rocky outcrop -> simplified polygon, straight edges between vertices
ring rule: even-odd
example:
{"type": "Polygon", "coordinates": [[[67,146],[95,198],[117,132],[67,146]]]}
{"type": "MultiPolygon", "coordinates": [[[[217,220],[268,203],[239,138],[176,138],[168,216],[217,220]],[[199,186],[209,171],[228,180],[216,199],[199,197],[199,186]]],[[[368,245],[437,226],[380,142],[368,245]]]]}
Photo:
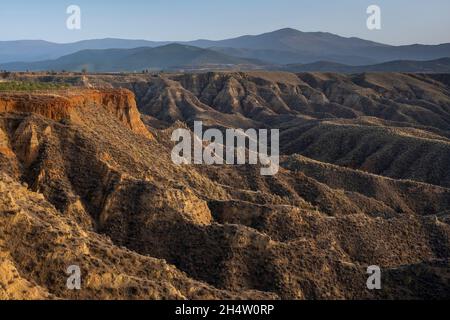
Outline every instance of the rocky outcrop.
{"type": "MultiPolygon", "coordinates": [[[[192,74],[176,74],[145,78],[139,75],[107,79],[112,86],[126,86],[136,92],[137,100],[142,113],[160,121],[167,127],[177,121],[184,121],[190,128],[195,120],[202,120],[207,127],[270,128],[280,129],[281,137],[280,146],[283,154],[300,154],[313,159],[396,179],[409,179],[450,188],[450,177],[444,173],[450,171],[450,91],[446,75],[386,74],[381,73],[349,75],[326,73],[305,73],[299,74],[260,72],[222,73],[212,72],[192,74]]],[[[92,83],[99,83],[98,77],[92,77],[92,83]]]]}
{"type": "Polygon", "coordinates": [[[92,104],[106,108],[106,110],[118,118],[120,121],[134,132],[152,139],[152,136],[140,119],[140,114],[137,108],[134,94],[130,91],[125,89],[114,89],[108,90],[104,89],[102,90],[91,90],[82,94],[71,97],[71,104],[77,106],[80,102],[85,105],[88,104],[92,104]]]}
{"type": "Polygon", "coordinates": [[[42,94],[44,95],[20,94],[3,94],[0,95],[0,112],[17,112],[36,113],[53,120],[59,121],[63,119],[67,119],[71,117],[72,110],[72,105],[70,99],[61,96],[42,94]]]}
{"type": "Polygon", "coordinates": [[[254,291],[235,293],[219,290],[191,279],[174,267],[161,260],[143,256],[112,244],[107,238],[83,230],[69,218],[63,216],[40,194],[32,192],[6,175],[1,174],[0,182],[0,299],[52,299],[56,298],[79,299],[216,299],[246,299],[250,297],[258,297],[262,299],[272,299],[276,296],[254,291]],[[66,285],[68,276],[65,270],[72,265],[78,265],[82,271],[82,290],[68,290],[66,285]]]}
{"type": "Polygon", "coordinates": [[[75,121],[81,121],[82,115],[79,114],[80,107],[89,105],[95,107],[102,107],[113,115],[134,132],[145,136],[152,139],[152,136],[141,120],[139,111],[138,111],[133,93],[125,89],[109,89],[99,90],[79,89],[77,90],[68,90],[55,93],[4,93],[0,94],[0,112],[21,112],[38,114],[50,119],[57,121],[68,119],[75,121]]]}
{"type": "Polygon", "coordinates": [[[0,114],[0,298],[159,298],[355,299],[449,298],[448,274],[450,254],[450,192],[445,167],[448,163],[447,92],[444,82],[425,76],[398,75],[357,77],[326,74],[240,73],[150,76],[142,75],[85,75],[84,84],[98,88],[57,95],[70,102],[66,114],[33,107],[32,111],[8,109],[0,114]],[[281,128],[281,169],[276,176],[260,176],[258,166],[175,166],[171,160],[171,133],[178,127],[188,128],[197,118],[219,128],[232,127],[281,128]],[[138,105],[147,123],[158,123],[154,140],[140,134],[130,112],[136,108],[128,91],[110,88],[125,87],[136,93],[138,105]],[[88,272],[81,292],[70,292],[65,289],[65,268],[76,263],[88,272]],[[379,265],[383,273],[383,291],[368,291],[366,285],[368,265],[379,265]]]}

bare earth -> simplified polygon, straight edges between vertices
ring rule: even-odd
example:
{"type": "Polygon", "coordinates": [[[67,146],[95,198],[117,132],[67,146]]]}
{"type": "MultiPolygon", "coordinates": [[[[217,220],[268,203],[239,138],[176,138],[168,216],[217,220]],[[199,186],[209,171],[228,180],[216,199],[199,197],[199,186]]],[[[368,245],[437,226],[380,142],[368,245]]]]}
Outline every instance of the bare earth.
{"type": "Polygon", "coordinates": [[[70,83],[73,88],[51,92],[0,92],[0,299],[439,299],[449,299],[450,290],[450,75],[370,74],[350,75],[305,73],[301,74],[260,72],[230,73],[141,75],[12,75],[13,79],[70,83]],[[208,128],[280,128],[281,170],[276,176],[262,177],[257,166],[177,166],[172,163],[170,135],[175,128],[192,126],[194,120],[202,120],[208,128]],[[66,290],[66,271],[69,265],[79,265],[82,271],[82,290],[66,290]],[[382,290],[372,292],[366,288],[367,268],[372,264],[382,268],[382,290]]]}

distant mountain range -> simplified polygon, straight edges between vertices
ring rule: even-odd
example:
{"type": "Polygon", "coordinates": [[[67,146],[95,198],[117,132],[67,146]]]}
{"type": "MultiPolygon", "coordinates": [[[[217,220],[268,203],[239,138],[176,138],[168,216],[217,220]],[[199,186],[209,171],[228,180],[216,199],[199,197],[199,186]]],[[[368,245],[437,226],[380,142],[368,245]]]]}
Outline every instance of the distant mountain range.
{"type": "Polygon", "coordinates": [[[225,69],[241,65],[251,69],[265,64],[256,60],[235,57],[211,50],[190,46],[178,44],[170,44],[154,48],[142,47],[130,49],[83,50],[54,60],[50,60],[35,62],[25,62],[11,63],[0,65],[0,69],[11,70],[27,70],[31,71],[52,70],[82,71],[84,69],[90,72],[127,72],[140,71],[145,69],[154,70],[194,69],[209,68],[221,68],[225,69]]]}
{"type": "Polygon", "coordinates": [[[442,58],[437,60],[425,61],[399,60],[387,62],[379,64],[359,66],[352,66],[336,63],[325,61],[321,61],[308,64],[297,64],[287,65],[282,68],[283,70],[291,72],[326,72],[349,73],[374,72],[385,72],[426,73],[450,73],[450,58],[442,58]]]}
{"type": "Polygon", "coordinates": [[[141,40],[109,39],[100,39],[98,40],[89,40],[72,43],[61,44],[38,40],[4,41],[0,41],[0,63],[15,62],[31,62],[56,59],[60,57],[84,50],[97,50],[114,48],[115,49],[128,49],[142,47],[156,47],[169,43],[164,43],[141,40]]]}
{"type": "Polygon", "coordinates": [[[292,29],[283,29],[276,31],[254,36],[249,35],[220,41],[202,40],[187,42],[158,42],[141,40],[108,39],[90,40],[67,44],[59,44],[42,41],[12,41],[0,42],[0,69],[15,70],[79,70],[85,68],[91,71],[135,71],[143,69],[171,69],[182,68],[205,69],[217,67],[226,69],[244,66],[248,69],[260,68],[271,69],[314,69],[321,68],[331,70],[343,69],[345,73],[353,66],[366,70],[368,66],[390,71],[389,67],[412,70],[427,69],[437,73],[439,65],[431,61],[443,58],[450,57],[450,44],[432,45],[422,45],[392,46],[356,38],[347,38],[329,33],[317,32],[303,32],[292,29]],[[421,61],[430,61],[423,64],[416,64],[421,61]],[[374,66],[389,62],[389,65],[374,66]]]}

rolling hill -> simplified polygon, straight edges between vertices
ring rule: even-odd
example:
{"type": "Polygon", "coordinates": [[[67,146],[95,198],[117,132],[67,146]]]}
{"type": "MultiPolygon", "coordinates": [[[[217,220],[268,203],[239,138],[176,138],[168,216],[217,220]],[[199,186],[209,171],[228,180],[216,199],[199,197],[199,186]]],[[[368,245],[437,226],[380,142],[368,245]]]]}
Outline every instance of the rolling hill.
{"type": "Polygon", "coordinates": [[[84,50],[119,49],[130,49],[140,47],[154,47],[169,44],[169,42],[155,42],[143,40],[133,40],[108,38],[104,39],[87,40],[71,43],[56,43],[39,40],[2,41],[0,41],[0,63],[16,62],[17,61],[28,62],[48,60],[58,59],[57,58],[84,50]]]}
{"type": "Polygon", "coordinates": [[[374,72],[399,72],[422,73],[450,73],[450,58],[442,58],[437,60],[425,61],[399,60],[372,65],[356,66],[352,66],[336,63],[325,61],[321,61],[309,64],[287,65],[281,69],[292,72],[328,72],[351,73],[374,72]]]}
{"type": "Polygon", "coordinates": [[[15,80],[71,84],[70,89],[32,92],[1,92],[0,99],[0,299],[7,299],[285,299],[448,299],[450,295],[450,160],[450,104],[449,75],[384,73],[356,75],[272,72],[210,72],[149,75],[142,74],[72,75],[10,74],[15,80]],[[276,176],[260,176],[258,166],[175,165],[171,159],[173,131],[178,128],[189,128],[195,120],[203,120],[206,126],[220,128],[280,128],[281,169],[276,176]],[[65,269],[75,263],[83,272],[82,290],[67,290],[65,269]],[[367,290],[367,266],[379,265],[383,276],[382,290],[367,290]]]}
{"type": "Polygon", "coordinates": [[[432,45],[422,45],[418,44],[399,46],[386,45],[353,37],[348,38],[325,32],[303,32],[289,28],[254,36],[246,36],[220,41],[213,41],[201,40],[192,42],[189,44],[201,47],[212,47],[219,51],[247,58],[257,58],[274,64],[301,63],[309,63],[322,60],[352,65],[375,64],[395,60],[432,60],[450,56],[450,44],[432,45]]]}
{"type": "Polygon", "coordinates": [[[224,68],[228,68],[242,65],[246,65],[252,68],[264,63],[254,60],[234,57],[211,50],[178,44],[170,44],[164,46],[153,48],[143,47],[130,49],[85,50],[59,58],[55,60],[51,60],[36,62],[28,62],[11,63],[0,65],[0,69],[15,71],[20,70],[40,71],[47,70],[56,70],[79,71],[85,69],[91,72],[113,72],[140,71],[144,69],[159,70],[190,68],[200,68],[204,67],[213,68],[219,67],[224,68]]]}
{"type": "MultiPolygon", "coordinates": [[[[325,32],[302,32],[294,29],[287,28],[258,35],[248,35],[235,38],[216,41],[206,40],[199,40],[184,42],[171,41],[175,43],[207,49],[211,49],[224,54],[247,59],[258,59],[270,64],[302,64],[320,61],[327,61],[352,65],[365,65],[381,63],[394,60],[432,60],[450,56],[450,44],[432,45],[419,45],[392,46],[352,37],[348,38],[325,32]]],[[[26,62],[56,59],[82,50],[113,49],[130,49],[140,47],[157,47],[166,45],[172,42],[163,41],[159,42],[142,40],[108,39],[90,40],[72,43],[60,44],[43,41],[8,41],[0,42],[0,63],[4,63],[21,61],[26,62]]]]}

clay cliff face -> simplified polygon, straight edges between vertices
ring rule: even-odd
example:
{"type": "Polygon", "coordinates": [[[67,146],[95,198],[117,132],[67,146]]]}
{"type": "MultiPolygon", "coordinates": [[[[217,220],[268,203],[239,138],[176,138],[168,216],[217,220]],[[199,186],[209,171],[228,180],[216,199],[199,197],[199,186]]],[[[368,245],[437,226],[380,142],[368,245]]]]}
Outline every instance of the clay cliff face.
{"type": "MultiPolygon", "coordinates": [[[[156,299],[169,298],[338,299],[448,298],[450,273],[450,191],[445,169],[448,164],[448,85],[430,76],[390,75],[344,76],[325,74],[239,73],[214,73],[152,76],[132,75],[86,76],[81,83],[92,88],[61,95],[69,102],[64,116],[55,118],[52,103],[29,109],[3,109],[0,118],[0,298],[156,299]],[[172,130],[191,126],[193,120],[204,120],[209,126],[247,128],[280,128],[282,133],[281,171],[275,176],[263,177],[255,166],[175,166],[170,159],[172,130]],[[65,268],[75,264],[83,270],[82,291],[66,290],[65,268]],[[366,288],[367,268],[371,265],[381,266],[383,274],[383,291],[371,291],[366,288]],[[140,116],[128,90],[112,90],[119,87],[129,89],[135,94],[140,116]],[[152,131],[152,136],[144,135],[139,128],[152,131]]],[[[23,97],[29,101],[41,98],[40,93],[23,97]]],[[[66,81],[63,75],[54,81],[66,81]]]]}
{"type": "Polygon", "coordinates": [[[79,112],[80,106],[92,105],[94,107],[102,107],[115,116],[124,124],[133,131],[148,137],[152,136],[141,121],[139,112],[136,105],[134,94],[126,89],[95,90],[85,89],[79,90],[69,90],[53,93],[34,93],[30,94],[18,93],[0,93],[0,112],[21,112],[38,114],[55,121],[67,120],[80,121],[80,117],[79,112]]]}

